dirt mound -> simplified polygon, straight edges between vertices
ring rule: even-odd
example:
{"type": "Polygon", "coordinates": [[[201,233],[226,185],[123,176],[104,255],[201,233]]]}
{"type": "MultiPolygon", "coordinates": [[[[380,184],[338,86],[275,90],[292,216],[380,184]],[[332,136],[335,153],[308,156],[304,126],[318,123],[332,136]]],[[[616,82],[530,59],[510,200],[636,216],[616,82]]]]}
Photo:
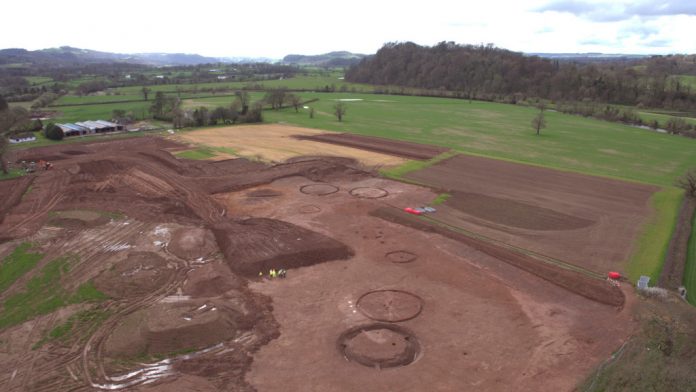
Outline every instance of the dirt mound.
{"type": "Polygon", "coordinates": [[[409,320],[418,316],[422,310],[423,304],[423,300],[417,295],[401,290],[375,290],[363,294],[356,302],[357,307],[365,316],[376,321],[389,322],[399,322],[409,320]]]}
{"type": "Polygon", "coordinates": [[[213,230],[218,243],[232,269],[248,276],[257,276],[259,272],[275,268],[282,268],[287,269],[310,265],[332,260],[345,259],[353,256],[353,251],[342,243],[326,236],[283,221],[263,218],[252,218],[246,220],[221,224],[217,225],[213,230]]]}
{"type": "Polygon", "coordinates": [[[233,289],[238,289],[243,286],[242,280],[231,272],[228,266],[218,262],[205,264],[187,273],[187,279],[183,287],[183,294],[198,298],[219,296],[233,289]]]}
{"type": "Polygon", "coordinates": [[[188,260],[205,259],[218,250],[213,233],[207,229],[201,228],[182,228],[174,231],[167,247],[167,250],[181,259],[188,260]]]}
{"type": "Polygon", "coordinates": [[[125,260],[118,262],[111,268],[101,273],[95,280],[96,287],[111,297],[116,298],[131,298],[141,296],[152,292],[165,285],[171,278],[175,270],[167,267],[168,261],[155,253],[149,252],[130,252],[125,260]]]}
{"type": "Polygon", "coordinates": [[[251,327],[243,314],[228,306],[221,300],[196,300],[170,303],[160,303],[127,316],[114,330],[106,342],[105,351],[108,356],[114,358],[132,358],[143,354],[150,355],[165,355],[186,350],[192,350],[205,348],[227,340],[233,339],[238,333],[251,327]]]}
{"type": "Polygon", "coordinates": [[[554,210],[512,200],[474,193],[459,192],[455,191],[450,198],[446,201],[446,205],[450,206],[475,217],[498,224],[532,230],[573,230],[582,228],[592,225],[594,221],[562,213],[554,210]]]}
{"type": "Polygon", "coordinates": [[[369,367],[380,369],[407,365],[415,361],[420,351],[420,345],[414,334],[405,328],[393,324],[377,323],[352,328],[342,334],[338,340],[338,349],[349,361],[353,361],[369,367]]]}
{"type": "Polygon", "coordinates": [[[386,207],[382,207],[370,212],[370,215],[375,216],[394,223],[401,224],[416,229],[439,234],[463,243],[479,251],[512,265],[577,294],[592,300],[609,305],[618,307],[623,306],[625,299],[623,292],[618,288],[609,284],[603,280],[598,279],[579,272],[567,269],[536,259],[531,256],[511,250],[483,240],[465,235],[419,219],[398,209],[386,207]]]}
{"type": "Polygon", "coordinates": [[[329,133],[331,134],[309,135],[298,135],[293,137],[302,140],[309,140],[340,145],[407,158],[411,159],[424,160],[430,159],[449,150],[448,148],[426,145],[403,141],[399,141],[375,137],[350,134],[345,134],[329,133]]]}

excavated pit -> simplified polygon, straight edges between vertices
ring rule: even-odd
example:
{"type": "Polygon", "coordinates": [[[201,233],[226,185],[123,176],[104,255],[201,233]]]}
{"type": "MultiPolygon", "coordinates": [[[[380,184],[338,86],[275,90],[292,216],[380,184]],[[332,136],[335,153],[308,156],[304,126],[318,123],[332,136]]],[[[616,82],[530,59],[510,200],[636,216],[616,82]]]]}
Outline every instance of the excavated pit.
{"type": "Polygon", "coordinates": [[[423,300],[418,296],[409,292],[401,290],[374,290],[364,294],[357,300],[356,305],[358,309],[367,317],[375,321],[388,322],[399,322],[409,320],[415,318],[421,313],[423,306],[423,300]]]}
{"type": "Polygon", "coordinates": [[[421,349],[418,340],[412,332],[400,325],[381,323],[375,323],[352,328],[344,332],[339,338],[337,344],[339,352],[349,361],[358,363],[365,366],[380,369],[404,366],[409,365],[417,359],[421,349]]]}
{"type": "Polygon", "coordinates": [[[308,214],[321,212],[322,211],[320,207],[315,205],[304,205],[299,208],[299,212],[303,214],[308,214]]]}
{"type": "Polygon", "coordinates": [[[304,185],[300,187],[300,192],[305,194],[319,196],[323,196],[331,194],[338,192],[339,188],[333,185],[329,184],[307,184],[309,185],[304,185]]]}
{"type": "Polygon", "coordinates": [[[393,251],[386,254],[385,253],[385,257],[390,261],[394,263],[409,263],[415,261],[418,257],[417,255],[408,251],[402,250],[396,250],[398,251],[393,251]]]}
{"type": "Polygon", "coordinates": [[[358,187],[350,190],[349,192],[352,196],[360,198],[372,199],[376,199],[385,197],[389,195],[389,192],[385,189],[373,187],[358,187]]]}

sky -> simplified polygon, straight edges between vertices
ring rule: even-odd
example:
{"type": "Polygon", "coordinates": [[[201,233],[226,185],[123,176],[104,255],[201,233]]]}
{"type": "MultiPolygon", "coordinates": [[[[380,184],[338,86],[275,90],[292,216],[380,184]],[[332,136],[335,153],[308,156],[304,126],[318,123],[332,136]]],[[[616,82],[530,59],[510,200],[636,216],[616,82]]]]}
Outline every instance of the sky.
{"type": "Polygon", "coordinates": [[[498,47],[528,53],[581,53],[588,52],[645,54],[696,53],[696,0],[612,0],[521,0],[515,1],[487,0],[461,1],[439,0],[369,0],[334,1],[330,0],[226,0],[167,1],[151,0],[5,0],[0,28],[0,48],[24,48],[32,50],[66,45],[81,48],[122,53],[163,52],[172,53],[193,53],[216,57],[263,57],[279,59],[288,54],[318,54],[338,50],[369,54],[374,53],[385,43],[410,41],[423,45],[432,45],[442,41],[452,41],[463,44],[493,44],[498,47]]]}

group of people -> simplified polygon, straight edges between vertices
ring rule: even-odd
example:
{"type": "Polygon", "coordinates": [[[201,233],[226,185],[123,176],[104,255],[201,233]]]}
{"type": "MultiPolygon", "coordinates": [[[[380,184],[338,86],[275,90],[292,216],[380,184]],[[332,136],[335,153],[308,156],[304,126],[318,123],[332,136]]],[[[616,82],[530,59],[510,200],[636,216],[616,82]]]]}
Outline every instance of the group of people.
{"type": "MultiPolygon", "coordinates": [[[[269,278],[273,279],[274,278],[285,278],[288,272],[284,269],[271,269],[269,272],[269,278]]],[[[259,272],[259,276],[263,278],[263,272],[259,272]]]]}

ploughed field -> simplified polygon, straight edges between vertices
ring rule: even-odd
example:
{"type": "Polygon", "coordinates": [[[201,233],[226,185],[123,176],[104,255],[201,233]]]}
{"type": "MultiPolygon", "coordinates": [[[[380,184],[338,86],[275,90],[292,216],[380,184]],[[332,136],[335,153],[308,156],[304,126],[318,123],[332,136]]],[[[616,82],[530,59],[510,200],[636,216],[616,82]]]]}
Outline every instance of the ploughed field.
{"type": "MultiPolygon", "coordinates": [[[[377,177],[354,158],[320,156],[285,158],[274,165],[246,160],[196,161],[177,158],[172,154],[188,147],[170,140],[146,137],[97,143],[47,147],[16,152],[15,160],[51,159],[55,169],[4,182],[0,191],[0,258],[7,260],[23,242],[44,257],[0,292],[0,301],[6,309],[53,261],[68,255],[55,285],[70,293],[87,284],[103,294],[90,301],[69,301],[53,311],[44,311],[0,328],[0,385],[4,391],[41,390],[281,391],[290,390],[345,391],[386,390],[570,390],[630,335],[632,293],[615,287],[583,270],[566,269],[565,262],[596,270],[616,262],[631,244],[635,231],[615,235],[620,251],[597,251],[593,264],[585,264],[547,244],[574,232],[579,238],[566,246],[586,256],[620,225],[641,223],[650,187],[610,188],[614,198],[605,201],[601,192],[612,184],[587,182],[585,191],[566,190],[565,173],[544,173],[553,182],[535,186],[533,174],[516,183],[494,161],[477,166],[461,156],[411,175],[420,181],[451,190],[454,196],[427,219],[404,214],[403,207],[425,205],[438,195],[433,189],[377,177]],[[526,253],[526,248],[561,259],[556,265],[526,253]],[[267,279],[270,268],[289,270],[285,279],[267,279]]],[[[368,148],[370,167],[400,148],[370,138],[368,148]]]]}
{"type": "Polygon", "coordinates": [[[613,270],[624,271],[638,233],[651,211],[650,198],[658,187],[519,164],[479,157],[458,155],[421,170],[407,174],[405,178],[433,186],[451,194],[435,218],[447,224],[475,232],[501,242],[567,262],[600,274],[613,270]]]}

